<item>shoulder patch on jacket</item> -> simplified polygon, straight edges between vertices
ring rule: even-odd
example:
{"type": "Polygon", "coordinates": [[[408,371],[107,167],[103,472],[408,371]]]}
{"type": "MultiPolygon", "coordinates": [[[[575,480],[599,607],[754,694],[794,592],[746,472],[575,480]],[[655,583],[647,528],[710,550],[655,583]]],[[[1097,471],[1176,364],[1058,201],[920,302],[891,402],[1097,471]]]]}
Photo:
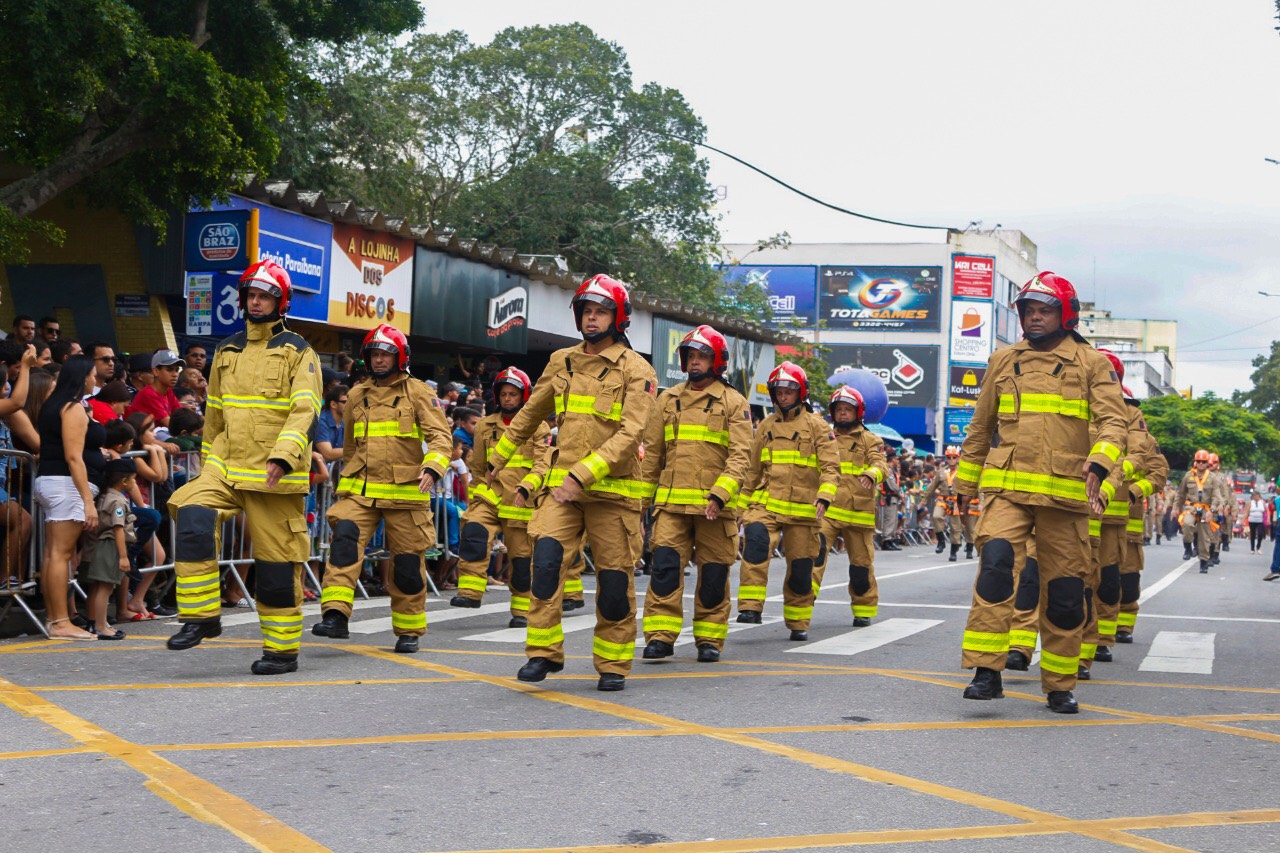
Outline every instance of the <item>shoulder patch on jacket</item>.
{"type": "Polygon", "coordinates": [[[227,349],[237,351],[243,350],[247,343],[247,335],[245,331],[241,331],[231,336],[218,343],[217,350],[227,349]]]}
{"type": "Polygon", "coordinates": [[[267,349],[283,347],[290,345],[299,351],[304,351],[310,348],[309,343],[300,335],[287,329],[276,334],[268,342],[267,349]]]}

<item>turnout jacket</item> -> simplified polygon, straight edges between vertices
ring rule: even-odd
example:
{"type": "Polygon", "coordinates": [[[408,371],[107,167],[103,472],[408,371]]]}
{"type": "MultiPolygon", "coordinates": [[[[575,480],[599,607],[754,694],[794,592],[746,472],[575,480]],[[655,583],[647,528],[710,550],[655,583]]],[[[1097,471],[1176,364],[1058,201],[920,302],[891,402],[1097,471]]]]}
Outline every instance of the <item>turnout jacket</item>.
{"type": "Polygon", "coordinates": [[[436,397],[430,386],[405,372],[383,385],[368,377],[350,390],[344,416],[343,466],[336,493],[369,507],[375,500],[380,508],[418,508],[428,504],[432,496],[418,490],[422,470],[430,470],[438,481],[442,479],[451,459],[452,437],[442,410],[436,404],[436,397]]]}
{"type": "Polygon", "coordinates": [[[704,390],[696,390],[686,381],[666,390],[659,398],[644,435],[645,456],[641,466],[641,479],[655,485],[654,506],[658,510],[680,514],[701,514],[712,496],[719,502],[726,518],[737,518],[736,500],[748,471],[754,434],[747,401],[737,390],[716,379],[704,390]]]}
{"type": "Polygon", "coordinates": [[[827,509],[826,518],[839,525],[874,528],[877,498],[877,486],[884,481],[889,472],[881,438],[859,424],[847,433],[836,432],[833,440],[838,452],[840,474],[835,499],[827,509]],[[860,483],[860,476],[871,477],[874,485],[869,490],[860,483]]]}
{"type": "Polygon", "coordinates": [[[599,354],[587,354],[584,343],[555,352],[535,386],[529,399],[488,455],[488,463],[495,472],[502,472],[518,449],[535,434],[539,425],[554,414],[558,430],[544,487],[554,489],[571,476],[583,486],[582,501],[614,501],[639,511],[642,500],[652,496],[655,488],[641,479],[638,446],[654,410],[657,379],[653,367],[626,344],[615,342],[599,354]]]}
{"type": "Polygon", "coordinates": [[[321,375],[317,355],[304,338],[288,329],[283,320],[272,323],[247,323],[246,329],[222,341],[216,349],[209,376],[205,428],[202,443],[202,476],[212,476],[245,491],[267,491],[267,463],[274,460],[287,470],[273,492],[306,493],[310,487],[311,442],[321,403],[321,375]]]}
{"type": "MultiPolygon", "coordinates": [[[[532,516],[533,498],[541,488],[550,464],[550,427],[543,421],[529,439],[519,447],[496,478],[493,488],[482,477],[473,476],[469,492],[469,501],[482,501],[494,507],[500,519],[517,527],[525,527],[532,516]],[[512,505],[517,489],[525,492],[527,505],[523,508],[512,505]]],[[[478,422],[475,431],[472,458],[477,461],[477,471],[481,468],[479,460],[485,460],[491,449],[497,446],[508,426],[500,412],[485,417],[478,422]]]]}
{"type": "Polygon", "coordinates": [[[1128,419],[1127,446],[1121,465],[1115,467],[1101,488],[1109,503],[1102,521],[1109,524],[1127,523],[1133,517],[1142,518],[1142,502],[1163,486],[1168,472],[1168,466],[1155,441],[1148,431],[1137,401],[1126,399],[1128,419]]]}
{"type": "Polygon", "coordinates": [[[959,504],[959,494],[956,488],[958,475],[958,469],[954,472],[945,467],[937,471],[925,494],[925,501],[927,505],[932,505],[931,514],[940,514],[946,516],[958,516],[964,514],[959,504]]]}
{"type": "Polygon", "coordinates": [[[1069,332],[1049,351],[1037,351],[1026,340],[992,354],[961,456],[955,483],[959,494],[998,493],[1017,503],[1055,507],[1081,513],[1090,512],[1083,472],[1086,461],[1099,467],[1104,480],[1121,455],[1126,433],[1125,409],[1118,378],[1107,358],[1069,332]],[[1096,438],[1090,443],[1091,425],[1096,438]]]}
{"type": "Polygon", "coordinates": [[[757,430],[751,456],[750,468],[739,499],[740,506],[760,507],[790,523],[817,523],[814,502],[820,498],[832,503],[837,493],[840,474],[840,456],[828,424],[820,417],[799,405],[789,417],[776,413],[766,416],[757,430]]]}

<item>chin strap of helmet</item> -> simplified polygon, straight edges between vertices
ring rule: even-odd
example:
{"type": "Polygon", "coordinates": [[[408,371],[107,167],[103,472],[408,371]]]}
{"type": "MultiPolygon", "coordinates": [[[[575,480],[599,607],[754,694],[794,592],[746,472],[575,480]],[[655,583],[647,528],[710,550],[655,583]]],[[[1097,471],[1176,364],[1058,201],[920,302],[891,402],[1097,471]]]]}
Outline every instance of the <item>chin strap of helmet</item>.
{"type": "Polygon", "coordinates": [[[716,377],[715,373],[704,371],[689,371],[687,374],[689,381],[693,383],[700,383],[716,377]]]}
{"type": "Polygon", "coordinates": [[[851,432],[859,425],[857,421],[848,422],[834,421],[833,424],[835,431],[844,434],[851,432]]]}
{"type": "Polygon", "coordinates": [[[1068,331],[1060,327],[1053,332],[1035,335],[1024,332],[1024,336],[1030,341],[1037,344],[1050,343],[1061,337],[1065,337],[1068,331]]]}
{"type": "Polygon", "coordinates": [[[506,407],[500,406],[500,413],[504,419],[509,422],[511,418],[521,410],[524,404],[520,404],[510,408],[506,407]]]}
{"type": "Polygon", "coordinates": [[[608,338],[615,337],[617,332],[611,328],[601,332],[591,333],[582,332],[582,336],[584,340],[590,343],[599,343],[608,338]]]}
{"type": "Polygon", "coordinates": [[[269,314],[261,317],[256,317],[245,311],[245,318],[247,322],[252,322],[256,324],[267,323],[273,323],[277,322],[282,318],[277,308],[269,314]]]}

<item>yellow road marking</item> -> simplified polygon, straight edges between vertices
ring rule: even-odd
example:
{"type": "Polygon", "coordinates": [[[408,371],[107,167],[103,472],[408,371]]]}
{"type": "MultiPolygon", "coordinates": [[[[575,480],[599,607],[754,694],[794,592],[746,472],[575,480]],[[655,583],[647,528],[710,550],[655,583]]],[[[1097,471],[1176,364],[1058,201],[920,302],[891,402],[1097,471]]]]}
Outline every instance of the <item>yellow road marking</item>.
{"type": "Polygon", "coordinates": [[[0,677],[0,702],[21,714],[39,720],[90,748],[120,761],[147,778],[146,788],[191,817],[229,832],[260,851],[319,851],[327,849],[312,839],[241,799],[155,754],[65,710],[31,691],[0,677]]]}
{"type": "Polygon", "coordinates": [[[148,745],[148,749],[164,752],[296,748],[314,748],[373,745],[476,741],[613,737],[659,737],[685,735],[687,733],[664,729],[583,729],[579,730],[545,730],[426,733],[345,738],[300,739],[268,741],[148,745]]]}
{"type": "Polygon", "coordinates": [[[98,751],[86,746],[56,749],[20,751],[0,753],[0,760],[23,759],[52,757],[81,754],[93,754],[98,751]]]}
{"type": "Polygon", "coordinates": [[[440,677],[329,680],[299,681],[197,682],[130,683],[110,684],[30,686],[26,688],[37,693],[142,690],[233,688],[270,688],[340,686],[459,682],[456,678],[441,676],[440,677]]]}

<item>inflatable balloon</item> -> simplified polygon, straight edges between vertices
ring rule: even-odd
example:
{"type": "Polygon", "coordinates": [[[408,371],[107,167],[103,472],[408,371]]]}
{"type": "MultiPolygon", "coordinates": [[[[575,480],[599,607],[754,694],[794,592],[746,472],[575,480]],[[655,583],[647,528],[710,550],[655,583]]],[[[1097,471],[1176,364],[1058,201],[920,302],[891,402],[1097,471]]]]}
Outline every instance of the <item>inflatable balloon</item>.
{"type": "Polygon", "coordinates": [[[864,419],[865,423],[879,423],[887,412],[889,402],[886,386],[876,374],[869,370],[861,368],[842,368],[829,377],[828,382],[833,388],[845,384],[860,392],[863,397],[866,407],[864,419]]]}

